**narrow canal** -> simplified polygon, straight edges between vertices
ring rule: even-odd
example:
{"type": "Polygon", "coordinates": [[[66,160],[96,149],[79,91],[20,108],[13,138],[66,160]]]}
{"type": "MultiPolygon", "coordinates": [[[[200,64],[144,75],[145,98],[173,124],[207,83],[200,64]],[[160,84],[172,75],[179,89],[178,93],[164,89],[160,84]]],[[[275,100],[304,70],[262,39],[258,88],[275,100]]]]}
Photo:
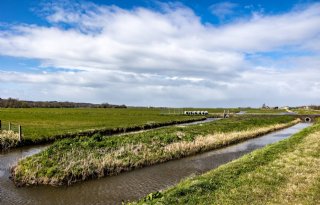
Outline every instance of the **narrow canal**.
{"type": "Polygon", "coordinates": [[[45,146],[39,146],[27,147],[13,150],[7,153],[0,153],[0,205],[19,204],[42,204],[40,205],[50,204],[121,204],[122,201],[136,200],[152,192],[163,189],[177,183],[184,178],[194,174],[200,174],[215,168],[254,150],[260,148],[288,137],[311,125],[309,124],[301,123],[289,128],[262,136],[258,138],[251,139],[241,143],[224,148],[189,157],[135,170],[115,176],[79,183],[69,187],[55,187],[45,186],[16,188],[9,178],[10,174],[10,167],[16,163],[20,158],[34,154],[45,148],[45,146]]]}

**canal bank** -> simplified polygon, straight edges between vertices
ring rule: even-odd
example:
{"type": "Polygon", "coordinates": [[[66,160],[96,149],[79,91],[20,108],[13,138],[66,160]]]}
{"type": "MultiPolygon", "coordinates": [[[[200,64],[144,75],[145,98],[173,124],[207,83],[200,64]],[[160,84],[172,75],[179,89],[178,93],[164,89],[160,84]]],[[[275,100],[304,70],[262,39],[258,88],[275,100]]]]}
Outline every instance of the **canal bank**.
{"type": "MultiPolygon", "coordinates": [[[[319,139],[320,135],[320,123],[315,123],[314,125],[305,129],[289,138],[252,152],[238,159],[198,176],[187,179],[163,191],[150,194],[137,203],[140,204],[186,204],[190,205],[203,204],[251,204],[255,205],[266,204],[320,204],[320,198],[319,192],[320,188],[320,143],[319,139]]],[[[278,137],[282,138],[284,134],[277,134],[278,137]]]]}
{"type": "Polygon", "coordinates": [[[29,156],[41,150],[41,147],[34,147],[18,149],[9,153],[0,155],[0,203],[5,205],[8,204],[121,204],[122,201],[132,200],[136,200],[152,192],[164,189],[175,184],[184,178],[194,174],[200,174],[239,157],[254,150],[288,137],[310,125],[308,124],[296,124],[298,125],[257,138],[248,140],[244,142],[231,146],[217,150],[208,152],[201,154],[148,167],[121,174],[117,176],[109,177],[97,180],[88,181],[69,187],[52,187],[46,186],[32,187],[16,188],[9,179],[10,171],[10,166],[14,165],[21,157],[29,156]]]}
{"type": "Polygon", "coordinates": [[[97,135],[90,137],[80,137],[72,139],[66,139],[56,142],[47,149],[38,154],[28,158],[20,160],[17,165],[12,168],[12,178],[17,186],[48,185],[56,186],[71,185],[75,183],[102,177],[111,176],[136,169],[177,159],[216,149],[240,142],[248,139],[257,137],[271,132],[289,127],[300,122],[300,120],[289,116],[260,116],[248,117],[244,116],[242,117],[234,117],[210,123],[181,127],[174,126],[150,131],[119,136],[114,136],[108,137],[97,135]]]}

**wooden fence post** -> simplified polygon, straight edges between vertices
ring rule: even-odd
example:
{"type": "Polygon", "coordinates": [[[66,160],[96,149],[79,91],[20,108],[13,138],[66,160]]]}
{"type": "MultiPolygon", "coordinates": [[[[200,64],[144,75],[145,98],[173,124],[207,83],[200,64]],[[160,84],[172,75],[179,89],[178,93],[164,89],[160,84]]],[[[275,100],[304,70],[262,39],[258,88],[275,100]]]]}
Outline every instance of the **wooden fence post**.
{"type": "Polygon", "coordinates": [[[19,142],[21,142],[22,138],[22,128],[20,124],[19,126],[19,142]]]}
{"type": "Polygon", "coordinates": [[[9,122],[9,126],[8,129],[10,132],[11,128],[11,122],[9,122]]]}

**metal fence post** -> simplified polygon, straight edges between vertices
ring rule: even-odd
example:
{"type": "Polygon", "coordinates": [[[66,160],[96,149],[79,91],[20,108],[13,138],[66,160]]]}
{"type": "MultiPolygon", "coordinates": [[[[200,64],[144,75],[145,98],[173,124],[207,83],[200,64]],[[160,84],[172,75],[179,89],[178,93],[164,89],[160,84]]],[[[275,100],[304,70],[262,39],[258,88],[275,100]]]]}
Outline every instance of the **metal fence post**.
{"type": "Polygon", "coordinates": [[[19,142],[21,142],[22,138],[22,128],[20,124],[19,126],[19,142]]]}

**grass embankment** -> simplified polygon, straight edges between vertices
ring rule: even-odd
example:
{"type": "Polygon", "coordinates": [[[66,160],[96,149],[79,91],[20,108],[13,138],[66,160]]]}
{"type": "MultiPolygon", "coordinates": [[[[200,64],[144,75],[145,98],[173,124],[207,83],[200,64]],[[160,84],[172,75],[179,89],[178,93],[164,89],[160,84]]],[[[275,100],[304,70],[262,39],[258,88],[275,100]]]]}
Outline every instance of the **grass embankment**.
{"type": "Polygon", "coordinates": [[[232,162],[199,176],[187,179],[181,182],[175,186],[161,192],[150,194],[145,198],[140,201],[132,204],[260,204],[320,204],[320,126],[319,122],[311,127],[307,128],[291,137],[246,155],[232,162]]]}
{"type": "Polygon", "coordinates": [[[104,137],[97,135],[90,137],[79,137],[72,139],[65,139],[55,143],[47,149],[38,154],[19,161],[17,166],[12,169],[12,174],[14,182],[19,186],[37,184],[63,185],[85,180],[91,178],[104,177],[102,176],[113,175],[136,168],[158,163],[217,148],[251,138],[279,129],[289,126],[299,121],[289,116],[265,117],[254,117],[237,117],[204,124],[184,127],[175,127],[165,128],[139,133],[120,136],[104,137]]]}
{"type": "Polygon", "coordinates": [[[242,111],[246,111],[247,114],[274,114],[287,113],[288,111],[284,109],[263,109],[255,108],[251,108],[249,109],[245,109],[242,111]]]}
{"type": "MultiPolygon", "coordinates": [[[[160,115],[160,109],[137,109],[133,108],[127,109],[114,109],[110,108],[106,109],[88,108],[68,109],[70,108],[50,108],[46,109],[42,108],[31,108],[21,109],[9,108],[7,109],[0,109],[0,120],[2,120],[2,129],[7,129],[9,122],[21,125],[23,135],[21,145],[33,144],[37,144],[45,142],[53,141],[57,139],[68,137],[72,137],[79,134],[84,135],[91,135],[95,133],[109,134],[157,127],[167,125],[175,124],[179,122],[193,121],[198,119],[204,119],[204,116],[167,115],[160,115]]],[[[17,145],[19,142],[15,142],[11,145],[17,145]]],[[[5,147],[0,146],[0,149],[5,147]]],[[[2,140],[1,135],[0,140],[2,140]]]]}
{"type": "Polygon", "coordinates": [[[306,115],[313,114],[320,114],[320,110],[308,109],[292,109],[292,111],[298,114],[306,115]]]}

